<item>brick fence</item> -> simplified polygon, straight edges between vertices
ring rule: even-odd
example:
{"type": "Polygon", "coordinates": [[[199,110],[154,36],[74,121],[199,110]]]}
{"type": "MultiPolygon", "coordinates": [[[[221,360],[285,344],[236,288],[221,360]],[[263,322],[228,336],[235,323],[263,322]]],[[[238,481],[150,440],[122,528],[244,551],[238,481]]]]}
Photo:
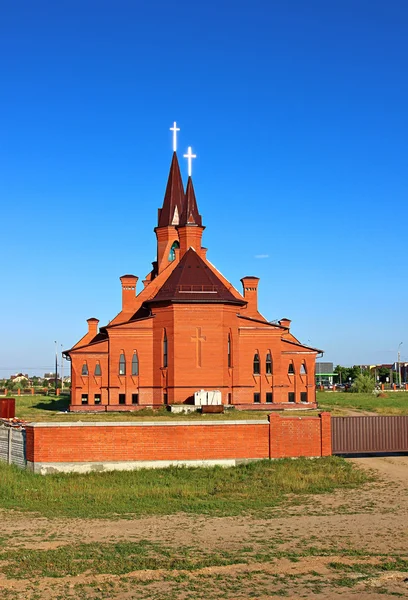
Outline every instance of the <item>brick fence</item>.
{"type": "Polygon", "coordinates": [[[322,413],[316,417],[284,417],[274,414],[269,415],[268,421],[210,421],[199,423],[190,421],[176,422],[112,422],[34,423],[26,425],[26,449],[27,467],[35,472],[46,473],[61,471],[76,471],[80,472],[167,466],[172,464],[199,465],[211,464],[232,465],[249,460],[290,457],[315,457],[331,455],[331,421],[329,413],[322,413]]]}

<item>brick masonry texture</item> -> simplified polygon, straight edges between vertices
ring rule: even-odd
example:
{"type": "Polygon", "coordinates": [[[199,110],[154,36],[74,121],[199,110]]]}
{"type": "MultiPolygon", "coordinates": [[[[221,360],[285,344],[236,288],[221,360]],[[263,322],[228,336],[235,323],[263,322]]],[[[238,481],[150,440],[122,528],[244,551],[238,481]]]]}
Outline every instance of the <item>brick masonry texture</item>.
{"type": "Polygon", "coordinates": [[[26,426],[26,444],[27,460],[33,463],[66,463],[128,461],[164,461],[283,458],[288,457],[315,457],[331,455],[330,413],[322,413],[317,417],[282,417],[275,414],[269,415],[269,422],[209,422],[205,424],[189,423],[156,423],[74,424],[31,424],[26,426]]]}

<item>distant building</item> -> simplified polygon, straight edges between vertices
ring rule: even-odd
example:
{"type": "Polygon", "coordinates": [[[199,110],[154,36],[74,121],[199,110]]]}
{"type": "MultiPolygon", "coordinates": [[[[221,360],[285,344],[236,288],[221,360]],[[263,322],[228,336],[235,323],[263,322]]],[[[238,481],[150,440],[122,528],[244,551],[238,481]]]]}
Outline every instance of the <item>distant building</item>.
{"type": "Polygon", "coordinates": [[[336,374],[332,371],[334,370],[332,362],[322,362],[316,361],[316,372],[315,370],[316,384],[319,385],[333,385],[333,379],[336,374]]]}
{"type": "Polygon", "coordinates": [[[28,383],[29,379],[28,374],[25,374],[19,373],[15,375],[12,375],[9,379],[15,383],[21,383],[25,382],[28,383]]]}

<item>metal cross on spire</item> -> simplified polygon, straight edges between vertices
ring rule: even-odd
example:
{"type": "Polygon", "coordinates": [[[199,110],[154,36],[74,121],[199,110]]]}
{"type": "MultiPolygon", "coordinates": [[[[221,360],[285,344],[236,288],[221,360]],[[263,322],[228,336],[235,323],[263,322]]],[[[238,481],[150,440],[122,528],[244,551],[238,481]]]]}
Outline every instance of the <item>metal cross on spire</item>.
{"type": "Polygon", "coordinates": [[[192,173],[192,159],[198,157],[194,154],[192,154],[192,148],[190,147],[188,147],[188,153],[183,156],[188,159],[188,176],[191,177],[192,173]]]}
{"type": "Polygon", "coordinates": [[[174,122],[173,127],[169,129],[172,131],[173,131],[173,151],[176,152],[177,148],[177,132],[180,131],[180,128],[177,128],[176,122],[174,122]]]}

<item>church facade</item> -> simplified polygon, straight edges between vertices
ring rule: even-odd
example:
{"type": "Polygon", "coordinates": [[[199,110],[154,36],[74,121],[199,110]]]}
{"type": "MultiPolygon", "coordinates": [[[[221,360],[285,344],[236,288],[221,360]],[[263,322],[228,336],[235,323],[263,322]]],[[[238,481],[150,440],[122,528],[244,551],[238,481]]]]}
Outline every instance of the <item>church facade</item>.
{"type": "Polygon", "coordinates": [[[300,343],[291,332],[289,319],[283,318],[278,322],[269,322],[259,313],[257,297],[259,278],[252,276],[242,277],[242,292],[238,291],[206,258],[207,249],[202,246],[203,227],[190,174],[184,190],[176,152],[174,150],[162,208],[158,212],[158,221],[154,231],[157,239],[157,257],[150,272],[138,286],[138,277],[128,274],[120,277],[122,289],[122,308],[110,323],[100,328],[97,318],[88,319],[88,331],[80,341],[64,353],[71,362],[71,411],[120,411],[191,402],[195,392],[201,390],[220,390],[223,404],[233,405],[239,409],[257,408],[315,407],[315,359],[321,351],[300,343]]]}

